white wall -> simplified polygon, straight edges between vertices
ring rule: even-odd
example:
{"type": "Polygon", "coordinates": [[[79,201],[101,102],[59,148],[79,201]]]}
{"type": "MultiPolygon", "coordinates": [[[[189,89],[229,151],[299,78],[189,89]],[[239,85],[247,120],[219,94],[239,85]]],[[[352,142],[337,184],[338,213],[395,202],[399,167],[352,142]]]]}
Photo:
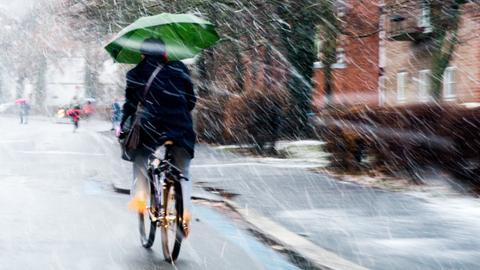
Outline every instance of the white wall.
{"type": "Polygon", "coordinates": [[[50,106],[57,106],[68,105],[73,101],[75,97],[82,102],[85,97],[84,77],[85,69],[85,59],[80,57],[72,57],[68,58],[55,59],[55,63],[49,61],[47,62],[46,87],[47,98],[46,99],[46,104],[50,106]]]}

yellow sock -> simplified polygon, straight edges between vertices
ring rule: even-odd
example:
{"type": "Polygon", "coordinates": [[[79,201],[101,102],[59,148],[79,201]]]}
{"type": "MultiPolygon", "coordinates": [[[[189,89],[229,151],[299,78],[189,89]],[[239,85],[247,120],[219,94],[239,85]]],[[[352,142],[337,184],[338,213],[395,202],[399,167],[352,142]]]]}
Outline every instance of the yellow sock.
{"type": "Polygon", "coordinates": [[[186,209],[184,209],[183,218],[183,222],[188,224],[189,223],[191,219],[191,215],[189,211],[186,209]]]}
{"type": "Polygon", "coordinates": [[[190,232],[190,227],[189,223],[191,219],[191,215],[189,211],[186,209],[184,209],[182,224],[184,236],[187,238],[190,232]]]}
{"type": "Polygon", "coordinates": [[[128,208],[133,211],[140,213],[142,213],[145,211],[146,207],[146,197],[144,193],[140,192],[139,192],[133,196],[130,200],[128,204],[128,208]]]}

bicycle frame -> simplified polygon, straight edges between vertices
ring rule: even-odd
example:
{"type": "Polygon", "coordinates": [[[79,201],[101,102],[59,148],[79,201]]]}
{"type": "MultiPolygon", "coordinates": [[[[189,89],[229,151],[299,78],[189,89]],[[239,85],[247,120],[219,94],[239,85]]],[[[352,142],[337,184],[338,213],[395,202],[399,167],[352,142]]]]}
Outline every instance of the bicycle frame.
{"type": "MultiPolygon", "coordinates": [[[[162,209],[162,194],[166,184],[172,184],[175,182],[188,181],[187,177],[184,177],[179,168],[174,165],[174,161],[170,145],[166,145],[165,157],[162,159],[158,157],[153,154],[149,158],[147,171],[150,188],[154,188],[154,193],[155,209],[162,209]]],[[[156,221],[160,220],[161,215],[158,213],[155,214],[158,216],[151,216],[152,220],[156,221]]]]}
{"type": "Polygon", "coordinates": [[[145,212],[139,214],[140,220],[140,234],[143,247],[150,248],[155,240],[155,233],[158,226],[162,234],[162,249],[166,260],[172,262],[176,260],[180,251],[182,240],[188,233],[188,224],[183,223],[184,207],[182,188],[181,182],[189,180],[182,174],[180,169],[174,165],[175,162],[172,150],[173,141],[168,141],[164,144],[166,148],[164,159],[161,159],[153,154],[148,159],[147,174],[148,184],[150,188],[150,203],[147,207],[148,216],[150,220],[150,230],[147,237],[145,229],[145,220],[146,216],[145,212]]]}

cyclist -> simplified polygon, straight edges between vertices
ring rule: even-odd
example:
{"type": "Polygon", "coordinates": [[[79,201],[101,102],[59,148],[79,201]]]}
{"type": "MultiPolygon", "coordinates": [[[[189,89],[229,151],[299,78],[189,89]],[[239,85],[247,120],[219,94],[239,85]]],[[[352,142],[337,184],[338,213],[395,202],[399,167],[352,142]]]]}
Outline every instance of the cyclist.
{"type": "Polygon", "coordinates": [[[74,128],[73,133],[74,131],[75,133],[79,126],[80,117],[81,113],[81,110],[79,105],[75,105],[74,108],[67,110],[67,114],[71,117],[74,128]]]}
{"type": "MultiPolygon", "coordinates": [[[[180,169],[185,177],[189,180],[189,170],[190,162],[194,155],[195,133],[193,129],[191,112],[195,106],[196,98],[193,90],[193,86],[188,68],[181,61],[169,61],[166,54],[165,45],[162,40],[150,38],[141,43],[142,61],[126,74],[127,84],[121,124],[121,130],[123,130],[128,119],[136,115],[141,119],[140,146],[136,151],[134,155],[133,167],[134,177],[131,200],[129,205],[138,211],[143,211],[146,206],[146,195],[149,189],[146,171],[149,156],[168,138],[174,141],[172,151],[176,167],[180,169]],[[153,80],[144,100],[143,98],[146,84],[158,66],[163,66],[153,80]],[[136,109],[140,101],[143,106],[141,110],[136,109]]],[[[190,218],[191,204],[190,200],[192,185],[190,180],[182,182],[184,209],[185,237],[188,233],[188,222],[190,218]]]]}

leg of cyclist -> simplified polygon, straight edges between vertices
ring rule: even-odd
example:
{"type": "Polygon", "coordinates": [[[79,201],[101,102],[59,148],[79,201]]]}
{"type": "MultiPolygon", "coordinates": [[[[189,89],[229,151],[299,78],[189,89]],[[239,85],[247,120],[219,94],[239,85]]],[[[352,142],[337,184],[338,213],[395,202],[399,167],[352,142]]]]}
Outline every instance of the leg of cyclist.
{"type": "Polygon", "coordinates": [[[151,152],[145,149],[141,149],[135,154],[135,158],[133,164],[133,180],[131,188],[131,199],[129,203],[129,208],[133,210],[138,212],[142,212],[145,208],[149,202],[149,200],[146,200],[149,189],[147,174],[147,169],[148,158],[151,152]]]}
{"type": "MultiPolygon", "coordinates": [[[[189,174],[189,170],[191,159],[190,155],[184,148],[175,146],[172,149],[175,162],[175,166],[176,166],[181,170],[183,175],[189,180],[181,182],[182,188],[182,193],[184,209],[184,215],[183,219],[185,224],[188,226],[189,222],[191,218],[191,201],[192,185],[192,181],[189,174]]],[[[184,232],[187,237],[188,234],[188,229],[184,232]]]]}

